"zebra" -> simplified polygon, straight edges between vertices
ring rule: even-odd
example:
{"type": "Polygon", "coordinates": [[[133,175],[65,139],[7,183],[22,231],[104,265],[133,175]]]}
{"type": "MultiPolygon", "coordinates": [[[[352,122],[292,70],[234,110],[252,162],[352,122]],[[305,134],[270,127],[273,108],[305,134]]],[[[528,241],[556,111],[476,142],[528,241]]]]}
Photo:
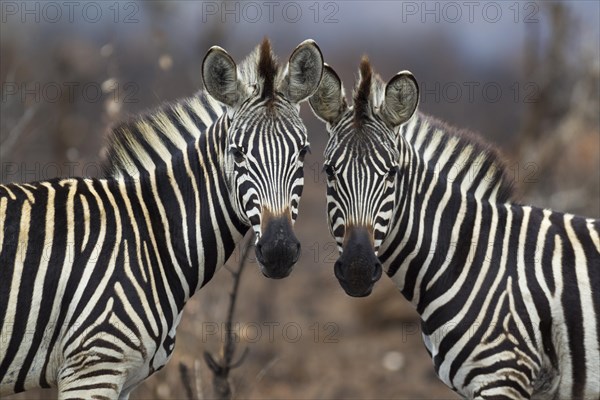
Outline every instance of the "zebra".
{"type": "Polygon", "coordinates": [[[334,265],[334,274],[349,296],[367,296],[384,270],[420,315],[423,340],[439,377],[447,386],[466,398],[485,399],[600,399],[600,221],[520,204],[513,200],[512,181],[498,152],[473,134],[453,128],[416,110],[419,96],[418,83],[409,71],[400,71],[386,84],[373,71],[368,58],[362,59],[352,107],[347,105],[341,81],[333,69],[326,65],[319,90],[308,100],[314,113],[325,122],[329,136],[325,151],[324,167],[327,177],[327,216],[330,230],[341,255],[334,265]]]}
{"type": "Polygon", "coordinates": [[[137,385],[166,364],[174,350],[175,334],[186,300],[209,281],[218,267],[223,265],[250,226],[256,235],[256,253],[263,275],[272,278],[287,277],[301,250],[293,231],[303,184],[303,159],[309,147],[306,130],[299,116],[299,105],[315,91],[322,76],[323,60],[318,45],[309,39],[294,49],[285,68],[278,64],[266,38],[238,67],[226,50],[212,46],[202,64],[205,91],[119,126],[110,133],[107,155],[109,176],[103,179],[73,178],[0,186],[0,392],[2,396],[36,387],[58,387],[58,398],[126,399],[137,385]]]}

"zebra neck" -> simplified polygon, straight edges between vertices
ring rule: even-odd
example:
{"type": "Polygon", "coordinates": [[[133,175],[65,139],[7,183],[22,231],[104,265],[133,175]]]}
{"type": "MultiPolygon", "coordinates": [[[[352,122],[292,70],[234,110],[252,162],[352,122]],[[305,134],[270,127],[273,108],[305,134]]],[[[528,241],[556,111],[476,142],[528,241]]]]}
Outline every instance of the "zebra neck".
{"type": "Polygon", "coordinates": [[[406,298],[421,312],[427,305],[429,301],[438,297],[457,279],[466,264],[466,259],[473,248],[473,240],[474,230],[484,222],[479,220],[481,208],[493,206],[488,202],[480,200],[469,194],[461,192],[451,185],[445,188],[441,185],[429,190],[420,192],[409,189],[399,205],[402,211],[398,214],[390,233],[383,246],[380,258],[387,272],[406,298]]]}
{"type": "Polygon", "coordinates": [[[145,186],[150,188],[154,210],[151,214],[153,231],[162,235],[161,239],[167,244],[162,266],[165,270],[165,274],[170,281],[186,281],[183,292],[184,302],[199,289],[209,282],[218,268],[222,266],[230,256],[248,228],[238,217],[232,204],[228,168],[225,163],[224,148],[227,130],[227,118],[223,115],[183,152],[177,155],[163,167],[157,169],[147,177],[148,182],[145,186]]]}
{"type": "Polygon", "coordinates": [[[476,221],[481,215],[481,207],[494,207],[499,201],[504,202],[510,186],[505,177],[503,166],[493,152],[486,152],[482,146],[452,132],[439,123],[419,114],[403,128],[399,137],[403,167],[398,182],[396,211],[391,223],[390,230],[380,249],[379,256],[388,274],[395,282],[403,294],[419,311],[423,310],[429,300],[435,298],[457,278],[465,264],[465,258],[473,247],[472,238],[481,221],[476,221]]]}

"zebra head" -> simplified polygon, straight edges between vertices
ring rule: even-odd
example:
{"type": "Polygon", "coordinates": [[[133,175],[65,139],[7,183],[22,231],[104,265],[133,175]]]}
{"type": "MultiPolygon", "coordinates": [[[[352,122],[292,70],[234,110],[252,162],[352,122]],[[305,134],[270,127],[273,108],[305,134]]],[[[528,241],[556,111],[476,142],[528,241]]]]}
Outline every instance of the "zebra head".
{"type": "Polygon", "coordinates": [[[418,101],[418,85],[412,74],[406,71],[399,72],[386,84],[372,72],[368,59],[363,58],[360,67],[360,78],[354,92],[352,108],[347,105],[341,81],[333,69],[325,65],[323,76],[319,89],[310,99],[310,104],[316,115],[326,123],[329,137],[325,152],[325,171],[327,175],[327,213],[330,230],[337,243],[340,255],[334,267],[335,274],[347,294],[358,297],[367,296],[382,273],[382,266],[377,256],[380,245],[386,237],[397,206],[399,176],[403,173],[402,141],[399,137],[397,128],[415,113],[418,101]]]}
{"type": "Polygon", "coordinates": [[[227,107],[228,128],[224,162],[227,167],[229,188],[238,217],[252,228],[256,235],[256,255],[264,275],[273,278],[282,278],[288,275],[300,254],[300,244],[292,228],[297,216],[299,203],[303,187],[303,160],[309,149],[306,129],[299,115],[299,104],[315,92],[321,79],[323,68],[322,54],[314,41],[308,40],[300,44],[293,52],[285,68],[279,68],[269,42],[267,38],[239,67],[227,52],[219,47],[212,47],[205,57],[203,64],[203,80],[208,93],[227,107]]]}

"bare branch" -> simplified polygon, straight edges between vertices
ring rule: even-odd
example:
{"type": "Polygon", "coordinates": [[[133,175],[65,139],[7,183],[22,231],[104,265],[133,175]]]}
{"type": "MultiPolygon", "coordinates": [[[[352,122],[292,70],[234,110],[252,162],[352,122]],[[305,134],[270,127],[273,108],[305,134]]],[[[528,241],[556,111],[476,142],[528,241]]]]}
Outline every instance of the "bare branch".
{"type": "Polygon", "coordinates": [[[255,380],[248,394],[248,398],[252,398],[252,394],[254,391],[256,387],[262,380],[266,375],[269,369],[270,370],[280,359],[279,355],[270,360],[265,367],[262,368],[256,376],[255,380]]]}
{"type": "Polygon", "coordinates": [[[237,271],[229,270],[233,277],[233,287],[230,293],[230,298],[225,325],[226,332],[224,340],[221,347],[219,357],[215,357],[207,351],[204,352],[204,358],[207,365],[213,374],[213,388],[216,396],[220,399],[227,400],[232,399],[233,394],[229,378],[230,371],[242,364],[249,350],[247,347],[238,361],[232,362],[236,349],[237,334],[232,330],[233,322],[232,324],[242,273],[246,264],[248,251],[251,245],[254,236],[252,230],[240,244],[241,256],[237,271]]]}
{"type": "Polygon", "coordinates": [[[194,370],[196,379],[195,380],[195,385],[197,396],[198,396],[198,400],[203,400],[204,396],[202,388],[201,373],[200,368],[201,370],[201,364],[200,360],[196,359],[194,362],[194,370]]]}
{"type": "Polygon", "coordinates": [[[179,369],[185,392],[188,400],[194,400],[194,396],[192,387],[191,386],[191,380],[188,368],[184,363],[180,362],[179,365],[179,369]]]}

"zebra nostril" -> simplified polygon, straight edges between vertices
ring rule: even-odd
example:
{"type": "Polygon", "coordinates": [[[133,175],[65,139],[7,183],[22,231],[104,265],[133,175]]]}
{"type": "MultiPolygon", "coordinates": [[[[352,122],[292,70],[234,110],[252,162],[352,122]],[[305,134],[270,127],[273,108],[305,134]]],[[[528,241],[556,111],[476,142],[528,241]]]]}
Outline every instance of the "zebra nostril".
{"type": "Polygon", "coordinates": [[[377,281],[381,278],[382,274],[382,268],[381,263],[377,262],[375,265],[375,267],[372,276],[372,282],[376,282],[377,281]]]}
{"type": "Polygon", "coordinates": [[[341,281],[343,281],[345,280],[342,273],[342,263],[339,259],[334,265],[334,273],[337,279],[341,281]]]}
{"type": "Polygon", "coordinates": [[[296,242],[295,246],[289,248],[293,252],[292,257],[292,263],[295,264],[298,260],[300,256],[301,253],[300,252],[301,247],[299,242],[296,242]]]}
{"type": "Polygon", "coordinates": [[[262,244],[258,243],[255,246],[255,250],[258,257],[262,259],[262,244]]]}

